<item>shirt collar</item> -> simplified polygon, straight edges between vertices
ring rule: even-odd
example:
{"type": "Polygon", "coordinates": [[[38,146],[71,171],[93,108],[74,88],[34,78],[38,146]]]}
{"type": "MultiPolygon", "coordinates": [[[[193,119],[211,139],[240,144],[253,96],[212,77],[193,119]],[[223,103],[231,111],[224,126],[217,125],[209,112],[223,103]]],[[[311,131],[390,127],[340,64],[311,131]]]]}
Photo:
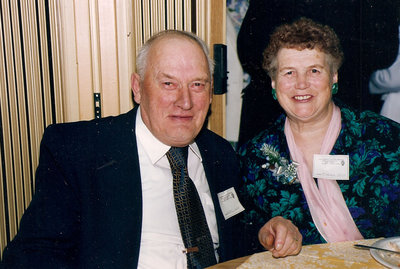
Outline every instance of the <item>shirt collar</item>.
{"type": "MultiPolygon", "coordinates": [[[[142,145],[146,153],[149,157],[153,165],[157,163],[167,152],[171,147],[167,145],[158,140],[150,131],[143,121],[141,116],[140,107],[137,111],[136,120],[136,133],[137,139],[142,145]]],[[[189,148],[200,161],[202,161],[200,151],[196,143],[194,142],[189,145],[189,148]]]]}

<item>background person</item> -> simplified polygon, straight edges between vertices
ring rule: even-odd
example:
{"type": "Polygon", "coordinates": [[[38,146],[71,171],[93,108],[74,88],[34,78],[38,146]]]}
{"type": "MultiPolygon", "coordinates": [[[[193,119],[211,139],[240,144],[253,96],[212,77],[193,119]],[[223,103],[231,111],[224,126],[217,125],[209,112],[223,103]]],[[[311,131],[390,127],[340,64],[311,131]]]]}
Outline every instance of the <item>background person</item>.
{"type": "MultiPolygon", "coordinates": [[[[211,78],[213,65],[204,42],[191,33],[170,30],[161,32],[149,39],[141,49],[137,58],[137,74],[132,74],[132,88],[137,106],[126,114],[89,121],[52,125],[47,128],[42,139],[39,165],[36,172],[35,194],[21,221],[18,233],[5,249],[0,268],[187,268],[202,268],[234,257],[235,236],[233,232],[234,217],[227,218],[217,194],[226,191],[231,192],[238,180],[238,163],[234,150],[227,141],[203,127],[212,100],[212,83],[211,78]],[[193,211],[198,215],[188,217],[189,225],[182,224],[177,214],[187,216],[176,209],[175,201],[183,199],[189,206],[184,210],[193,211]],[[181,194],[187,198],[193,194],[199,194],[196,201],[176,195],[174,185],[179,189],[189,188],[181,194]],[[186,149],[187,157],[177,156],[181,149],[186,149]],[[196,237],[192,236],[200,225],[203,229],[196,237]],[[181,186],[188,179],[195,184],[181,186]],[[196,240],[194,244],[186,243],[186,238],[196,240]]],[[[277,242],[287,241],[285,233],[277,242]]],[[[241,212],[238,205],[235,213],[241,212]]],[[[284,227],[289,227],[282,221],[284,227]]]]}
{"type": "MultiPolygon", "coordinates": [[[[369,88],[371,93],[376,94],[381,94],[384,101],[380,114],[393,120],[400,123],[400,45],[399,47],[398,54],[396,59],[394,63],[389,67],[385,69],[381,69],[376,71],[371,75],[369,83],[369,88]]],[[[400,24],[399,26],[399,45],[400,43],[400,24]]],[[[400,14],[400,8],[399,11],[400,14]]]]}
{"type": "MultiPolygon", "coordinates": [[[[285,112],[276,120],[275,124],[256,136],[242,147],[239,152],[243,177],[242,200],[246,209],[243,218],[245,226],[245,236],[251,240],[265,222],[265,217],[282,216],[290,220],[297,226],[303,237],[304,244],[309,244],[394,236],[400,234],[400,139],[400,125],[370,111],[359,112],[331,98],[338,90],[338,70],[342,62],[343,56],[338,37],[330,27],[316,23],[308,18],[302,18],[294,22],[278,27],[271,37],[270,42],[264,53],[264,66],[272,81],[273,94],[285,112]]],[[[257,243],[249,242],[252,248],[258,248],[257,243]]]]}

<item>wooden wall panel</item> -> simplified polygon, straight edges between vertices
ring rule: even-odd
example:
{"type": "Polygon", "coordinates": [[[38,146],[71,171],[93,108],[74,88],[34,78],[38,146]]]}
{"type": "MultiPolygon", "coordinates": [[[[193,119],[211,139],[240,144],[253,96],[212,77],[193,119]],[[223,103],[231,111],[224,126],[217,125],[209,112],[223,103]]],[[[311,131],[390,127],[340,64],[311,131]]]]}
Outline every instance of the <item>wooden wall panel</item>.
{"type": "Polygon", "coordinates": [[[43,0],[29,1],[2,0],[1,4],[0,33],[0,165],[0,251],[4,248],[6,244],[17,232],[20,218],[31,201],[34,188],[34,174],[38,162],[40,141],[45,127],[49,124],[62,121],[62,112],[57,107],[62,107],[59,96],[60,90],[60,76],[52,74],[59,74],[59,60],[52,57],[57,57],[58,45],[54,5],[55,1],[47,1],[43,0]]]}

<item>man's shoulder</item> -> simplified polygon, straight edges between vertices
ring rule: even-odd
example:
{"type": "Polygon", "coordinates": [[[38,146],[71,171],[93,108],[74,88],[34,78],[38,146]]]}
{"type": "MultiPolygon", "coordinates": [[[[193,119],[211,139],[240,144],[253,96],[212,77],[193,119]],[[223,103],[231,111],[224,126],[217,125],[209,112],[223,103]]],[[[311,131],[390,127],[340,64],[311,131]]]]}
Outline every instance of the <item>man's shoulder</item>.
{"type": "Polygon", "coordinates": [[[110,145],[121,142],[134,137],[135,115],[132,110],[124,114],[97,119],[65,123],[59,123],[50,125],[45,129],[42,140],[42,144],[55,150],[59,150],[63,151],[71,149],[77,150],[91,147],[99,147],[104,148],[110,145]]]}
{"type": "Polygon", "coordinates": [[[238,165],[237,155],[234,148],[231,143],[217,134],[207,129],[200,132],[195,141],[198,146],[200,151],[203,158],[206,163],[213,162],[221,164],[224,166],[234,166],[238,165]]]}
{"type": "Polygon", "coordinates": [[[211,149],[218,150],[222,149],[220,148],[225,148],[233,151],[234,152],[233,146],[231,145],[229,141],[212,131],[208,129],[204,128],[195,139],[196,143],[199,144],[199,147],[206,146],[211,149]]]}
{"type": "Polygon", "coordinates": [[[49,133],[50,134],[56,133],[61,136],[69,135],[82,136],[97,134],[99,134],[108,130],[119,129],[128,126],[134,127],[135,114],[133,110],[129,111],[129,112],[115,116],[109,116],[107,117],[89,120],[84,120],[72,122],[58,123],[52,124],[48,126],[45,130],[45,134],[49,133]]]}

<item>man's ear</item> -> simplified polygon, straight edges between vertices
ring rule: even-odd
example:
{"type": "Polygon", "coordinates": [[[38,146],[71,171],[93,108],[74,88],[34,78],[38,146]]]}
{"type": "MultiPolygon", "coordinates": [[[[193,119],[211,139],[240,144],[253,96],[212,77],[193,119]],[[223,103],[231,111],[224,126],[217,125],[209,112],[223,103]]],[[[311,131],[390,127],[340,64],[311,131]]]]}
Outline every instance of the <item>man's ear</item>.
{"type": "Polygon", "coordinates": [[[134,95],[134,101],[138,104],[140,104],[141,96],[140,80],[140,76],[136,73],[132,73],[131,78],[131,88],[134,95]]]}

